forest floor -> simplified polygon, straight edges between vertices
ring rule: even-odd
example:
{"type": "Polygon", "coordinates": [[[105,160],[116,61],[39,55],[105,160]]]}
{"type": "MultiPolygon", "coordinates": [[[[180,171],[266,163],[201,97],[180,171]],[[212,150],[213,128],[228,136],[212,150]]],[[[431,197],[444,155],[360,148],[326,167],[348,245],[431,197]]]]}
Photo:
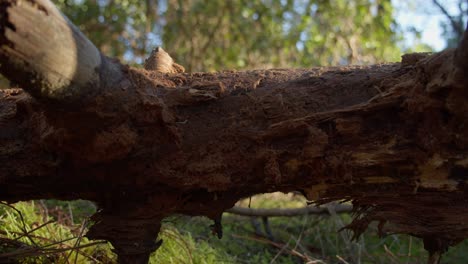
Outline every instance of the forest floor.
{"type": "MultiPolygon", "coordinates": [[[[427,254],[420,239],[404,235],[389,235],[379,239],[376,226],[371,226],[358,240],[352,240],[352,233],[346,230],[338,231],[351,221],[352,215],[347,213],[334,215],[307,215],[292,217],[269,217],[266,226],[263,218],[247,217],[225,213],[223,217],[223,238],[219,239],[213,234],[210,227],[212,223],[209,219],[202,217],[175,216],[165,219],[160,237],[164,241],[160,249],[151,256],[150,263],[214,263],[282,263],[286,264],[299,263],[393,263],[397,264],[410,263],[426,263],[427,254]]],[[[83,237],[90,222],[89,217],[97,208],[89,201],[77,201],[69,202],[50,200],[33,201],[0,206],[0,263],[15,261],[19,263],[112,263],[116,260],[109,243],[97,243],[83,237]]],[[[273,193],[255,196],[238,202],[239,206],[255,208],[298,208],[307,205],[302,195],[273,193]]],[[[445,253],[441,263],[468,263],[468,239],[445,253]]]]}

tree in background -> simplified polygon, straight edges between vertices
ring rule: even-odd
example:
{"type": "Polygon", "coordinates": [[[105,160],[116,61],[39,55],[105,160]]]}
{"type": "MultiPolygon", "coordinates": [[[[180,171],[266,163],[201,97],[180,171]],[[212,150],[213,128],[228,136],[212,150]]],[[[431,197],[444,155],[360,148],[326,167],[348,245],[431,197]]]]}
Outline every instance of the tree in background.
{"type": "Polygon", "coordinates": [[[402,35],[395,22],[393,14],[393,7],[390,0],[360,0],[350,1],[298,0],[220,1],[198,0],[147,0],[143,2],[134,0],[110,0],[106,1],[88,0],[81,1],[71,0],[57,0],[56,2],[70,19],[107,55],[122,58],[126,61],[140,63],[154,46],[161,45],[174,54],[176,60],[185,65],[188,71],[210,71],[228,69],[298,66],[303,67],[326,65],[361,64],[399,60],[400,52],[397,45],[402,35]]]}
{"type": "Polygon", "coordinates": [[[451,48],[455,48],[461,40],[463,35],[468,16],[468,0],[457,0],[451,3],[455,10],[457,11],[453,12],[449,11],[447,3],[437,0],[432,0],[433,3],[437,8],[440,13],[444,15],[445,19],[441,24],[444,34],[444,38],[447,42],[447,47],[451,48]]]}
{"type": "Polygon", "coordinates": [[[75,0],[55,0],[54,3],[77,25],[79,25],[80,30],[85,33],[102,52],[108,56],[123,58],[126,54],[131,53],[133,58],[126,61],[131,62],[147,54],[146,47],[152,27],[151,22],[152,16],[149,10],[154,8],[151,0],[144,1],[132,0],[85,0],[81,1],[75,0]]]}
{"type": "MultiPolygon", "coordinates": [[[[131,64],[141,64],[152,48],[159,45],[163,46],[174,55],[176,60],[185,65],[188,71],[211,71],[227,69],[234,69],[284,67],[303,67],[350,64],[365,64],[383,61],[398,61],[401,54],[400,48],[404,32],[396,23],[394,6],[390,0],[357,0],[351,1],[329,0],[260,0],[256,1],[238,0],[229,1],[185,0],[56,0],[54,1],[73,22],[78,25],[103,53],[111,57],[117,57],[131,64]]],[[[448,47],[453,47],[459,42],[467,16],[468,0],[458,0],[449,3],[433,0],[431,14],[441,13],[444,17],[441,24],[448,47]]],[[[9,84],[4,78],[0,78],[0,86],[5,88],[9,84]]],[[[420,51],[417,47],[412,47],[405,52],[420,51]]],[[[413,0],[419,6],[424,3],[413,0]]],[[[427,45],[422,44],[423,49],[427,51],[427,45]]]]}

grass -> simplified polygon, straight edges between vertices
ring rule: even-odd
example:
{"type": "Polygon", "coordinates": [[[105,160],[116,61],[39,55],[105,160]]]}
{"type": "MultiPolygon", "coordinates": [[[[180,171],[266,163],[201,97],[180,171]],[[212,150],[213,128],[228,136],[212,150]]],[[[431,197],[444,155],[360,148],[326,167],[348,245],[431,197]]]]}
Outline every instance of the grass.
{"type": "MultiPolygon", "coordinates": [[[[209,219],[202,217],[175,216],[165,219],[160,235],[164,242],[160,249],[151,256],[150,263],[208,263],[282,263],[286,264],[299,263],[394,263],[398,264],[415,263],[426,263],[427,254],[420,239],[404,235],[392,235],[382,238],[377,237],[376,227],[372,226],[356,241],[350,241],[351,235],[348,231],[337,232],[352,220],[349,214],[326,216],[272,217],[268,219],[272,238],[262,228],[261,219],[239,216],[226,213],[223,217],[224,238],[220,239],[213,235],[209,226],[213,223],[209,219]]],[[[88,225],[87,217],[97,209],[88,201],[65,202],[48,200],[50,201],[19,202],[12,207],[6,205],[0,206],[0,264],[8,256],[11,263],[114,263],[116,258],[107,242],[89,241],[83,235],[88,225]]],[[[303,197],[291,194],[286,195],[275,193],[257,196],[239,202],[239,206],[246,206],[266,208],[281,207],[301,207],[306,203],[303,197]]],[[[468,263],[468,242],[465,241],[444,255],[442,263],[468,263]]]]}
{"type": "Polygon", "coordinates": [[[17,260],[21,263],[65,263],[69,262],[76,263],[112,263],[111,257],[106,252],[109,247],[108,243],[101,241],[89,241],[83,235],[86,229],[87,222],[84,218],[82,223],[71,225],[56,221],[51,216],[44,214],[44,211],[34,202],[21,202],[15,204],[14,207],[5,205],[0,210],[0,235],[1,240],[0,249],[0,259],[8,259],[12,262],[17,260]]]}

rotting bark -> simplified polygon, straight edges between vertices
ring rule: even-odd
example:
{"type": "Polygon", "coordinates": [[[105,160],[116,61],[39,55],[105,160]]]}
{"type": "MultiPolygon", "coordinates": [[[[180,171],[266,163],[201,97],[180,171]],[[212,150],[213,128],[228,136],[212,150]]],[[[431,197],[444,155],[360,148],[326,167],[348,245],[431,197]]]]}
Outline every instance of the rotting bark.
{"type": "Polygon", "coordinates": [[[240,198],[263,192],[300,190],[311,200],[321,203],[337,200],[351,200],[358,215],[350,227],[358,235],[373,221],[378,221],[381,233],[396,232],[422,237],[432,256],[438,256],[448,247],[468,237],[467,181],[468,165],[468,110],[467,67],[468,42],[466,38],[459,48],[431,55],[405,55],[401,63],[366,66],[319,68],[290,70],[284,69],[211,73],[184,73],[177,67],[167,73],[127,67],[100,55],[92,72],[80,59],[74,60],[77,75],[69,75],[66,65],[72,58],[53,61],[54,54],[48,51],[55,44],[41,20],[71,28],[71,43],[84,41],[85,45],[72,45],[70,52],[97,57],[82,51],[92,50],[82,35],[45,0],[25,1],[4,0],[0,2],[0,71],[25,89],[0,90],[0,199],[11,202],[32,199],[88,199],[96,202],[102,210],[94,216],[95,224],[87,234],[89,238],[111,240],[121,263],[147,263],[149,254],[161,244],[155,240],[162,219],[172,214],[205,215],[215,220],[214,230],[220,234],[220,216],[240,198]],[[24,38],[37,48],[36,53],[26,53],[24,38]],[[21,34],[35,26],[36,35],[21,34]],[[23,19],[25,9],[31,21],[23,19]],[[41,54],[41,61],[33,54],[41,54]]]}

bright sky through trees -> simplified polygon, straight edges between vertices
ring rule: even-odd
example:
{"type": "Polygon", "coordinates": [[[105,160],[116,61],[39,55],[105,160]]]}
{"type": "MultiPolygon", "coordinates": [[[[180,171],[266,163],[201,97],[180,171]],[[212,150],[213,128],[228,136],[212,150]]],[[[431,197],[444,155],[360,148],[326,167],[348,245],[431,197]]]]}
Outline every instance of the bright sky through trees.
{"type": "MultiPolygon", "coordinates": [[[[404,29],[414,28],[421,33],[421,37],[418,41],[410,31],[405,30],[404,45],[407,48],[413,47],[420,43],[428,44],[434,51],[440,51],[447,47],[447,42],[443,34],[443,30],[442,23],[447,21],[447,17],[437,7],[431,0],[414,0],[410,1],[404,0],[392,0],[392,3],[395,7],[396,22],[404,29]]],[[[441,3],[450,15],[458,15],[460,11],[458,5],[463,2],[459,0],[439,0],[439,3],[441,3]]],[[[468,0],[465,4],[465,9],[467,8],[468,0]]]]}

